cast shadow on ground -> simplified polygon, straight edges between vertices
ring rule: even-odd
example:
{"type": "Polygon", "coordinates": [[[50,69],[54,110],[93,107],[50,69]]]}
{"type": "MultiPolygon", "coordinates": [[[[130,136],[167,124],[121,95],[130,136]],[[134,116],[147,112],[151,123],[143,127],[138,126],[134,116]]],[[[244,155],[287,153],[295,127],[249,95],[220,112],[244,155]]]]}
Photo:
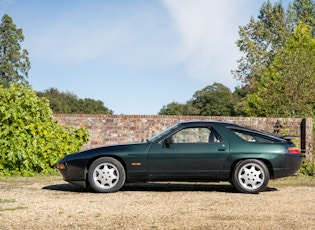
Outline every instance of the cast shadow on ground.
{"type": "MultiPolygon", "coordinates": [[[[227,183],[182,183],[172,182],[168,183],[162,182],[164,183],[128,183],[123,186],[119,191],[138,191],[143,192],[141,191],[156,192],[192,192],[196,191],[207,192],[211,192],[234,193],[239,193],[234,187],[227,183]]],[[[43,189],[48,190],[60,191],[67,192],[82,193],[93,192],[87,188],[83,188],[75,185],[69,184],[57,184],[55,185],[51,185],[43,187],[43,189]]],[[[268,192],[279,191],[275,188],[267,187],[267,189],[263,192],[268,192]]]]}

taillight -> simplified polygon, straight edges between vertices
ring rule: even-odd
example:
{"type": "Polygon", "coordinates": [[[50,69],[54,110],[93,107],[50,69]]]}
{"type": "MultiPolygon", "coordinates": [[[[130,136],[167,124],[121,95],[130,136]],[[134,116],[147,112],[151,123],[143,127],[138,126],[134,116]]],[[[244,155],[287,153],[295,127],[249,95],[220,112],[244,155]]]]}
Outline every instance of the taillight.
{"type": "Polygon", "coordinates": [[[296,147],[289,147],[288,149],[288,153],[291,154],[301,154],[300,150],[296,147]]]}

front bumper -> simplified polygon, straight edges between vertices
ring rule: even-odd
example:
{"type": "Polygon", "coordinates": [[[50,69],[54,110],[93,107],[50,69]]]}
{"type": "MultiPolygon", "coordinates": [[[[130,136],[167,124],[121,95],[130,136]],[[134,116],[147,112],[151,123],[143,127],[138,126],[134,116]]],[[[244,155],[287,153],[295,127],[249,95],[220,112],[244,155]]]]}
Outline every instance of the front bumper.
{"type": "Polygon", "coordinates": [[[87,187],[86,180],[86,170],[76,166],[68,164],[65,162],[58,162],[57,167],[59,173],[63,179],[63,180],[68,182],[85,188],[87,187]]]}

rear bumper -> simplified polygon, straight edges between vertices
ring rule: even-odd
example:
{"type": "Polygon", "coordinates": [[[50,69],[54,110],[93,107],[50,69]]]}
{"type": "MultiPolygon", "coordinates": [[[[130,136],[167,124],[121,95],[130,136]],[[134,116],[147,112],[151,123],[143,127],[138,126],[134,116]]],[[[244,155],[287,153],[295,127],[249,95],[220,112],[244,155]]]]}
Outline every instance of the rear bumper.
{"type": "Polygon", "coordinates": [[[273,168],[273,172],[274,178],[279,178],[284,177],[291,176],[295,175],[298,170],[299,170],[303,163],[303,159],[304,159],[302,155],[288,155],[287,154],[286,159],[283,164],[280,165],[273,168]]]}

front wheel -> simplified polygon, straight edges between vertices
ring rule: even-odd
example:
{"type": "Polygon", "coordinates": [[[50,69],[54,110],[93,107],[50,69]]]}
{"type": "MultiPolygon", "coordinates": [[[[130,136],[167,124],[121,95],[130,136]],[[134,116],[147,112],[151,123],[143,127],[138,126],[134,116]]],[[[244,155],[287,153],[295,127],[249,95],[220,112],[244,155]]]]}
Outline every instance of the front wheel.
{"type": "Polygon", "coordinates": [[[244,160],[237,163],[232,174],[232,183],[235,188],[240,192],[247,193],[257,193],[261,192],[265,190],[269,181],[270,177],[269,171],[265,164],[262,161],[254,159],[246,159],[248,160],[244,160]]]}
{"type": "Polygon", "coordinates": [[[106,193],[115,192],[119,190],[123,185],[125,181],[126,174],[124,168],[121,163],[117,160],[113,158],[109,157],[102,157],[93,162],[90,167],[88,171],[88,180],[91,187],[94,191],[99,192],[106,193]]]}

